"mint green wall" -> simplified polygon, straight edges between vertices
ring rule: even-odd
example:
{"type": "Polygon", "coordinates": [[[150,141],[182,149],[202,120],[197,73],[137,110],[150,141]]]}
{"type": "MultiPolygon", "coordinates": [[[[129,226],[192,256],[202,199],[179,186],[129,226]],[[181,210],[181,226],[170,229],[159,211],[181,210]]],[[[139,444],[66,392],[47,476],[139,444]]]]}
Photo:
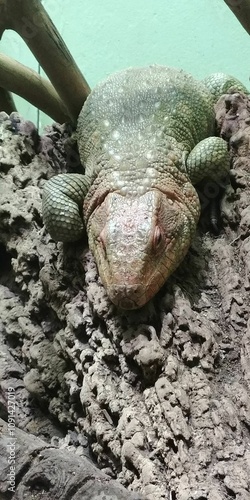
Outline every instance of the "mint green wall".
{"type": "MultiPolygon", "coordinates": [[[[86,2],[79,0],[42,0],[49,13],[89,83],[91,87],[109,74],[124,67],[156,63],[183,68],[199,78],[216,71],[223,71],[234,75],[249,87],[250,66],[249,61],[250,38],[222,0],[177,0],[173,2],[166,0],[108,0],[93,0],[86,2]]],[[[6,32],[1,43],[1,50],[36,69],[36,63],[25,48],[23,43],[11,32],[6,32]]],[[[36,120],[36,113],[31,106],[18,101],[19,111],[28,119],[36,120]]],[[[40,114],[40,120],[43,125],[51,122],[45,115],[40,114]]]]}

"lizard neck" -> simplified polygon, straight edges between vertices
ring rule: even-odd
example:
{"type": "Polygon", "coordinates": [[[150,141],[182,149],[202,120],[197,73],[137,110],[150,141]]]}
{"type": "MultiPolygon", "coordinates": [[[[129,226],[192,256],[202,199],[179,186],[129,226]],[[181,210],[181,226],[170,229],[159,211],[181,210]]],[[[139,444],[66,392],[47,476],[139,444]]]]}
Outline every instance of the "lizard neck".
{"type": "Polygon", "coordinates": [[[105,190],[109,185],[109,192],[115,191],[127,196],[136,196],[144,193],[154,186],[155,182],[165,177],[178,176],[178,172],[186,173],[185,160],[188,152],[187,149],[172,136],[165,136],[162,132],[157,135],[152,136],[145,132],[141,132],[135,137],[132,135],[121,143],[111,138],[98,148],[97,145],[92,155],[89,155],[89,159],[86,166],[86,174],[91,175],[92,179],[92,185],[90,194],[102,184],[105,190]]]}

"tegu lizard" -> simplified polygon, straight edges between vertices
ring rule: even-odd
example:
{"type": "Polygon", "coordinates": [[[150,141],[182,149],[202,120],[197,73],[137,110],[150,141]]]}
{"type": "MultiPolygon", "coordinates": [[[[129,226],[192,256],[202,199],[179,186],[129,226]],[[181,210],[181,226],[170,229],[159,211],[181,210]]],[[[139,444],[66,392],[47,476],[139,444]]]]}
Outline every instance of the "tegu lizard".
{"type": "Polygon", "coordinates": [[[203,179],[218,180],[226,175],[229,169],[229,156],[227,144],[223,139],[215,136],[215,123],[214,102],[232,87],[237,91],[248,92],[237,79],[218,73],[200,82],[181,70],[160,66],[150,66],[142,68],[130,68],[112,75],[95,87],[87,99],[79,115],[77,130],[77,138],[81,162],[85,168],[85,174],[61,174],[50,179],[45,185],[43,193],[43,216],[46,227],[54,240],[67,242],[80,239],[86,226],[89,245],[96,261],[101,280],[111,301],[123,309],[135,309],[141,307],[155,295],[184,258],[195,233],[200,213],[200,203],[194,185],[203,179]]]}

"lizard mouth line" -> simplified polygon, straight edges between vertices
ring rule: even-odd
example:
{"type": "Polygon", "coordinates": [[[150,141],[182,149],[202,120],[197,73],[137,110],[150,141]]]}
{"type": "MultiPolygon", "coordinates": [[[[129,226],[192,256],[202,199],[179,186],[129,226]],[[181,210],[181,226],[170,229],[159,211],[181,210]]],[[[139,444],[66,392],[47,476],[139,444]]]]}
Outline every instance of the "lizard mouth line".
{"type": "Polygon", "coordinates": [[[123,309],[134,309],[139,307],[143,305],[146,301],[146,286],[139,284],[133,285],[111,285],[107,287],[107,292],[112,302],[123,309]]]}

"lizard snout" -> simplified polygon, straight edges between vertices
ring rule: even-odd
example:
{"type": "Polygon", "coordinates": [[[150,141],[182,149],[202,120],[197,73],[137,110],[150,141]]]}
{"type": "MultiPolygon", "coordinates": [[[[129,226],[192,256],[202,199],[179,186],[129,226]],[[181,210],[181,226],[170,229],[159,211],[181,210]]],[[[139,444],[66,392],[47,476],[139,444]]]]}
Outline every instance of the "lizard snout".
{"type": "Polygon", "coordinates": [[[107,292],[112,302],[119,307],[123,309],[135,309],[141,307],[146,302],[145,291],[145,287],[140,284],[127,284],[125,285],[116,285],[108,286],[107,292]]]}

